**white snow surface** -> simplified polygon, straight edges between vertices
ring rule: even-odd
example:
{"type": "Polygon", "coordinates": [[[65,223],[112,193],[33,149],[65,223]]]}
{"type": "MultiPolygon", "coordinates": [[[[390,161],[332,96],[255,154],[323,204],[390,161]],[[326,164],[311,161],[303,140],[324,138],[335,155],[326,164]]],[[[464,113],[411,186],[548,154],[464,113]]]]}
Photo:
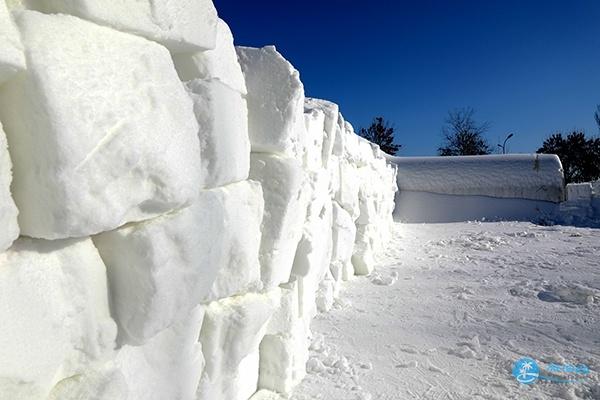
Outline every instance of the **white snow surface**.
{"type": "Polygon", "coordinates": [[[0,398],[9,400],[32,400],[45,399],[55,384],[63,379],[78,375],[84,375],[88,368],[92,369],[111,359],[117,328],[109,314],[105,268],[90,239],[49,241],[21,238],[7,251],[0,254],[0,355],[0,398]]]}
{"type": "Polygon", "coordinates": [[[167,1],[139,0],[34,0],[33,4],[42,11],[69,14],[120,30],[149,38],[164,45],[174,52],[207,50],[215,47],[217,27],[217,12],[211,0],[189,0],[167,1]]]}
{"type": "Polygon", "coordinates": [[[126,345],[120,348],[116,360],[118,371],[123,374],[127,390],[127,397],[106,398],[106,400],[138,400],[193,399],[204,367],[204,361],[201,344],[197,341],[203,321],[205,306],[198,306],[167,329],[163,330],[146,343],[140,346],[134,346],[126,345]]]}
{"type": "Polygon", "coordinates": [[[259,345],[265,333],[266,326],[275,308],[275,302],[273,297],[266,294],[248,293],[242,296],[236,296],[213,302],[208,305],[200,336],[200,338],[206,363],[198,388],[198,399],[214,399],[245,400],[252,396],[257,390],[259,375],[259,345]]]}
{"type": "Polygon", "coordinates": [[[250,164],[250,143],[248,133],[248,112],[246,100],[239,92],[231,88],[218,79],[203,80],[196,79],[185,83],[186,87],[193,102],[194,112],[199,126],[198,135],[200,144],[201,172],[201,178],[199,184],[202,188],[213,188],[248,179],[250,164]]]}
{"type": "Polygon", "coordinates": [[[276,286],[289,281],[298,242],[302,235],[302,226],[306,213],[306,205],[301,194],[303,179],[303,172],[300,162],[294,159],[282,157],[275,155],[252,153],[251,160],[250,178],[261,183],[265,202],[264,216],[261,226],[262,237],[260,247],[261,278],[266,287],[276,286]]]}
{"type": "Polygon", "coordinates": [[[600,230],[562,226],[541,226],[526,222],[465,222],[446,224],[395,224],[393,238],[379,262],[376,272],[347,283],[344,293],[331,312],[319,315],[312,324],[313,336],[307,377],[294,392],[293,400],[400,399],[540,399],[600,399],[600,353],[599,349],[600,313],[600,230]],[[532,385],[520,385],[511,374],[513,362],[524,356],[532,357],[543,366],[553,363],[586,364],[592,372],[585,382],[566,385],[536,382],[532,385]]]}
{"type": "Polygon", "coordinates": [[[2,84],[16,73],[26,68],[26,63],[23,51],[23,46],[20,40],[19,34],[13,22],[5,0],[0,0],[0,47],[2,50],[0,54],[0,84],[2,84]]]}
{"type": "Polygon", "coordinates": [[[262,192],[259,183],[246,181],[215,189],[202,191],[196,202],[188,208],[141,223],[127,225],[119,229],[98,235],[94,240],[107,267],[114,313],[120,329],[120,342],[138,346],[183,318],[199,303],[221,298],[261,287],[258,256],[260,231],[263,208],[262,192]]]}
{"type": "Polygon", "coordinates": [[[557,203],[565,200],[562,166],[558,157],[554,155],[534,154],[514,155],[463,156],[453,157],[387,157],[389,161],[398,166],[398,186],[400,191],[418,191],[442,194],[463,195],[474,195],[507,198],[515,198],[548,201],[557,203]]]}
{"type": "Polygon", "coordinates": [[[147,219],[191,203],[197,195],[200,170],[198,127],[192,109],[192,104],[176,74],[168,51],[158,44],[66,15],[45,15],[32,11],[24,11],[17,14],[17,21],[27,53],[27,71],[4,84],[0,91],[0,114],[8,140],[13,166],[13,196],[19,210],[19,223],[22,234],[48,239],[86,236],[115,228],[127,222],[147,219]]]}
{"type": "Polygon", "coordinates": [[[17,221],[18,211],[11,194],[10,187],[12,180],[12,165],[7,146],[6,137],[0,122],[0,225],[2,228],[0,231],[0,252],[5,251],[19,235],[19,227],[17,221]]]}
{"type": "Polygon", "coordinates": [[[241,94],[246,95],[247,91],[244,77],[239,63],[234,45],[234,39],[229,27],[223,20],[219,19],[217,26],[216,44],[215,49],[192,53],[179,53],[173,55],[173,60],[181,81],[188,81],[198,79],[217,79],[234,90],[238,91],[241,94]]]}
{"type": "Polygon", "coordinates": [[[249,125],[249,133],[253,152],[267,152],[286,155],[299,158],[304,150],[303,141],[305,137],[304,126],[304,86],[300,80],[299,73],[273,46],[267,46],[262,48],[236,47],[238,57],[246,82],[248,93],[247,97],[249,113],[248,121],[249,125]]]}

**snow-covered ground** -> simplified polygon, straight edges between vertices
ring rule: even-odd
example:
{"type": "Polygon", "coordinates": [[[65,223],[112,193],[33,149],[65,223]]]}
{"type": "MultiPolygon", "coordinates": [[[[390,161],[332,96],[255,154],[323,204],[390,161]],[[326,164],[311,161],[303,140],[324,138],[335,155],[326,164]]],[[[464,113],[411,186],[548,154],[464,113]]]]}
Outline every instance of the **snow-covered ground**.
{"type": "Polygon", "coordinates": [[[600,230],[560,226],[541,226],[519,222],[481,223],[422,224],[396,224],[393,239],[376,272],[348,283],[342,299],[331,312],[319,315],[312,325],[314,336],[308,368],[310,373],[294,393],[294,400],[322,399],[333,400],[373,399],[600,399],[600,230]],[[576,384],[536,383],[529,385],[519,384],[511,374],[513,363],[525,355],[537,360],[542,368],[551,363],[586,364],[591,371],[585,382],[576,384]]]}

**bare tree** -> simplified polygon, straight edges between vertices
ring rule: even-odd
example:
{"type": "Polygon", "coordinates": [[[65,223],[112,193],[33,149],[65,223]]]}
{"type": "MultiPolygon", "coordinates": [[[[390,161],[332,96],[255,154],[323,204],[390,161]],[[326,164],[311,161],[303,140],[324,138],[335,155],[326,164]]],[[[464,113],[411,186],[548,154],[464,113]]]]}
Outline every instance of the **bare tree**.
{"type": "Polygon", "coordinates": [[[472,155],[483,155],[492,153],[492,149],[483,135],[488,131],[490,124],[487,122],[480,124],[475,121],[474,116],[475,111],[471,108],[462,108],[449,111],[448,116],[442,129],[443,139],[442,146],[438,148],[438,155],[443,156],[472,155]]]}

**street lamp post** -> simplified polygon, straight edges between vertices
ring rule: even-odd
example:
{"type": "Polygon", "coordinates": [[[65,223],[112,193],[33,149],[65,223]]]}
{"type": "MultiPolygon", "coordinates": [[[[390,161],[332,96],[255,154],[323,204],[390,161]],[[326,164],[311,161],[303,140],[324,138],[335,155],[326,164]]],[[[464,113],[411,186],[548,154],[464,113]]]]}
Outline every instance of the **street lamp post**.
{"type": "Polygon", "coordinates": [[[512,133],[510,133],[505,139],[502,145],[498,144],[498,148],[499,146],[502,150],[502,154],[505,154],[506,150],[506,143],[509,139],[513,137],[515,135],[512,133]]]}

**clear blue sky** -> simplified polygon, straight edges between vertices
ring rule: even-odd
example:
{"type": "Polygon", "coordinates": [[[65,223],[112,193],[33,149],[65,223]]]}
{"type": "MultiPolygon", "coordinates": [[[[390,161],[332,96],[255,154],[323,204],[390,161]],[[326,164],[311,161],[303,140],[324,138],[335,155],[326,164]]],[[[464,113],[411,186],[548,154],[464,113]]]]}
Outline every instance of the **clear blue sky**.
{"type": "Polygon", "coordinates": [[[591,135],[599,133],[592,115],[600,101],[600,1],[525,1],[463,1],[459,0],[445,1],[420,0],[411,2],[374,0],[366,1],[342,0],[265,1],[259,0],[213,0],[220,15],[231,26],[237,44],[257,47],[272,44],[299,70],[308,96],[329,99],[339,104],[344,115],[355,127],[367,126],[375,115],[381,115],[394,123],[398,142],[404,145],[400,155],[434,155],[441,140],[441,127],[449,109],[468,106],[475,108],[477,120],[492,122],[488,137],[493,146],[509,132],[516,133],[507,146],[511,152],[534,152],[550,133],[578,128],[591,135]]]}

